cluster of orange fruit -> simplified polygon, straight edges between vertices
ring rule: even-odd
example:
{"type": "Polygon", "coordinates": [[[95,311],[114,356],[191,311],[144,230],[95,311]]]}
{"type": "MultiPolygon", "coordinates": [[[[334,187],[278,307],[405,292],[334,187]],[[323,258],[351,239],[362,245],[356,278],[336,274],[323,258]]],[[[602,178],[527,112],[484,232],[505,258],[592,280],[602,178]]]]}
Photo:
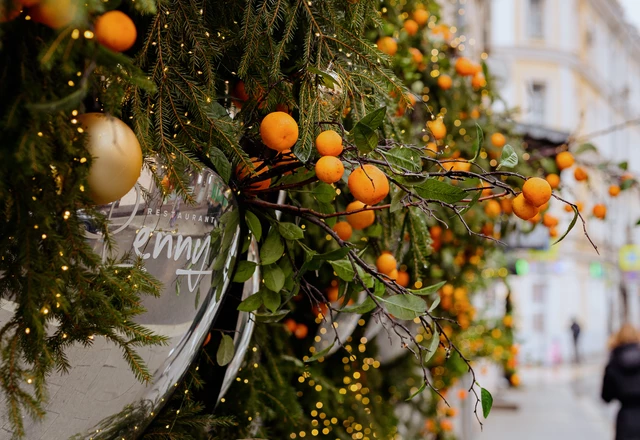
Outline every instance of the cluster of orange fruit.
{"type": "Polygon", "coordinates": [[[410,283],[410,277],[407,271],[402,269],[398,269],[398,265],[397,261],[390,251],[383,251],[376,260],[376,267],[379,272],[387,276],[392,280],[393,280],[399,285],[403,287],[408,287],[410,283]]]}
{"type": "Polygon", "coordinates": [[[288,318],[284,323],[286,329],[298,339],[305,339],[308,334],[308,328],[305,324],[301,323],[297,323],[293,318],[288,318]]]}
{"type": "Polygon", "coordinates": [[[454,67],[458,75],[465,77],[471,77],[471,84],[473,88],[477,90],[486,86],[486,79],[482,70],[482,66],[478,63],[476,63],[465,57],[457,57],[454,67]]]}
{"type": "Polygon", "coordinates": [[[447,283],[440,289],[439,293],[441,300],[440,307],[444,310],[454,314],[457,318],[458,323],[462,330],[466,330],[470,325],[476,314],[476,310],[470,302],[467,288],[463,286],[455,287],[451,284],[447,283]]]}

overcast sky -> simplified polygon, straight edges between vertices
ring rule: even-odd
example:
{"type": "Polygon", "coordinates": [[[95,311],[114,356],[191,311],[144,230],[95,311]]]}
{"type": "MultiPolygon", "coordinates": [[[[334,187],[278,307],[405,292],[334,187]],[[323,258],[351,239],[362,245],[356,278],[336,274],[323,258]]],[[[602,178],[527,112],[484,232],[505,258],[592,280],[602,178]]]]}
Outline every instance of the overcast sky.
{"type": "Polygon", "coordinates": [[[618,0],[622,5],[626,11],[626,20],[633,24],[640,30],[640,0],[618,0]]]}

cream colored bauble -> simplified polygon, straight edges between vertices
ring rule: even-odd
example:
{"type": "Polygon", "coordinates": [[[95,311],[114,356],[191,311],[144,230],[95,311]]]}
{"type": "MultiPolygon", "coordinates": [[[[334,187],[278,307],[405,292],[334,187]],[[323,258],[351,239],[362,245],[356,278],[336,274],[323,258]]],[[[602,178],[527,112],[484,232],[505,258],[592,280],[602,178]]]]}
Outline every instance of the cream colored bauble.
{"type": "Polygon", "coordinates": [[[102,113],[88,113],[78,116],[79,122],[88,136],[86,147],[93,158],[88,180],[90,195],[96,204],[106,204],[118,200],[130,191],[136,183],[140,175],[142,166],[142,152],[139,142],[131,128],[119,119],[102,113]]]}

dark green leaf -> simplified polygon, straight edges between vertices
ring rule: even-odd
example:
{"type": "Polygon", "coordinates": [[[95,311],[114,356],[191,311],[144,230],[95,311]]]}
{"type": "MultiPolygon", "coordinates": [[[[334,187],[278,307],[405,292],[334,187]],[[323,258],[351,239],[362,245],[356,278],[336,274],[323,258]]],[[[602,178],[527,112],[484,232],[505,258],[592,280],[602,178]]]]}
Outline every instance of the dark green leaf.
{"type": "Polygon", "coordinates": [[[511,145],[508,144],[503,147],[501,156],[499,164],[497,168],[498,169],[502,167],[507,167],[511,168],[515,167],[518,163],[518,157],[515,151],[511,145]]]}
{"type": "MultiPolygon", "coordinates": [[[[285,281],[285,276],[283,271],[278,265],[272,264],[273,265],[263,266],[263,274],[265,286],[269,289],[274,292],[280,292],[284,285],[285,281]]],[[[266,307],[270,308],[265,297],[264,303],[265,302],[266,307]]]]}
{"type": "Polygon", "coordinates": [[[313,196],[320,202],[325,203],[331,203],[334,199],[336,195],[335,189],[332,185],[325,183],[319,183],[312,191],[313,196]]]}
{"type": "Polygon", "coordinates": [[[237,309],[244,312],[251,312],[257,310],[263,303],[262,295],[260,291],[250,296],[240,303],[237,309]]]}
{"type": "Polygon", "coordinates": [[[483,136],[483,132],[480,126],[476,123],[476,139],[473,146],[474,152],[474,157],[468,162],[474,163],[477,159],[481,149],[484,140],[483,136]]]}
{"type": "Polygon", "coordinates": [[[348,259],[343,259],[345,260],[330,261],[330,263],[337,275],[337,276],[346,281],[353,281],[355,273],[351,263],[348,259]]]}
{"type": "Polygon", "coordinates": [[[487,389],[481,388],[481,404],[482,402],[483,415],[485,419],[488,417],[492,408],[493,402],[493,398],[491,394],[487,389]]]}
{"type": "Polygon", "coordinates": [[[376,131],[382,124],[384,120],[386,113],[386,107],[382,107],[373,111],[365,116],[359,121],[357,125],[360,124],[368,127],[376,131]]]}
{"type": "MultiPolygon", "coordinates": [[[[319,201],[315,207],[315,210],[321,213],[326,214],[333,214],[336,212],[333,203],[323,203],[319,201]]],[[[333,227],[335,225],[337,217],[333,217],[325,218],[325,222],[329,227],[333,227]]]]}
{"type": "Polygon", "coordinates": [[[405,400],[408,401],[410,401],[411,400],[418,395],[422,393],[425,389],[428,383],[424,382],[423,383],[419,389],[409,397],[405,400]]]}
{"type": "Polygon", "coordinates": [[[403,320],[412,320],[417,317],[421,316],[427,311],[426,303],[420,298],[416,296],[400,294],[380,299],[383,301],[388,312],[397,318],[403,320]]]}
{"type": "Polygon", "coordinates": [[[618,165],[619,168],[625,171],[628,170],[628,162],[626,161],[622,161],[624,162],[620,162],[618,165]]]}
{"type": "Polygon", "coordinates": [[[436,352],[438,348],[440,341],[438,329],[435,324],[432,325],[433,331],[427,351],[425,355],[424,361],[425,365],[433,356],[436,352]]]}
{"type": "Polygon", "coordinates": [[[335,250],[322,254],[317,254],[312,258],[322,261],[330,261],[343,259],[349,252],[349,248],[345,247],[342,247],[335,250]]]}
{"type": "Polygon", "coordinates": [[[578,146],[574,152],[575,156],[589,151],[596,152],[598,151],[596,147],[593,144],[589,143],[585,143],[578,146]]]}
{"type": "Polygon", "coordinates": [[[280,310],[274,313],[254,313],[254,317],[257,322],[267,323],[271,323],[278,322],[284,318],[289,312],[289,310],[280,310]]]}
{"type": "Polygon", "coordinates": [[[378,223],[374,223],[374,224],[368,227],[364,230],[366,236],[369,237],[374,238],[378,238],[382,236],[383,228],[382,230],[382,225],[378,223]]]}
{"type": "Polygon", "coordinates": [[[232,338],[228,334],[223,334],[220,344],[217,351],[216,358],[218,365],[222,366],[226,365],[232,361],[235,351],[234,343],[232,338]]]}
{"type": "Polygon", "coordinates": [[[260,241],[262,234],[262,226],[260,221],[256,215],[252,211],[247,211],[245,215],[245,220],[249,229],[257,241],[260,241]]]}
{"type": "Polygon", "coordinates": [[[367,313],[373,310],[377,307],[375,302],[368,296],[362,303],[344,307],[344,308],[340,309],[340,312],[350,313],[363,314],[367,313]]]}
{"type": "Polygon", "coordinates": [[[431,305],[428,310],[429,313],[433,312],[440,303],[441,302],[441,298],[438,294],[435,299],[431,305]]]}
{"type": "Polygon", "coordinates": [[[376,279],[374,279],[374,295],[379,297],[383,296],[386,291],[386,285],[380,281],[376,279]]]}
{"type": "Polygon", "coordinates": [[[626,179],[628,180],[624,180],[621,184],[620,187],[622,191],[626,190],[632,187],[636,182],[634,179],[626,179]]]}
{"type": "Polygon", "coordinates": [[[236,271],[234,275],[233,282],[242,283],[248,280],[253,274],[257,265],[256,263],[244,260],[246,261],[240,261],[237,266],[236,271]]]}
{"type": "Polygon", "coordinates": [[[293,223],[287,222],[280,222],[279,225],[279,231],[282,237],[288,240],[296,240],[304,238],[304,231],[299,227],[293,223]]]}
{"type": "Polygon", "coordinates": [[[579,213],[578,209],[574,206],[572,206],[572,207],[574,211],[574,216],[572,220],[569,225],[568,229],[565,232],[553,245],[555,245],[561,242],[568,234],[573,228],[575,225],[579,217],[579,213]]]}
{"type": "Polygon", "coordinates": [[[354,142],[356,146],[361,153],[368,153],[372,151],[377,147],[378,143],[378,135],[376,131],[364,125],[357,124],[352,130],[354,137],[354,142]]]}
{"type": "Polygon", "coordinates": [[[215,168],[215,171],[221,176],[225,183],[228,183],[231,176],[231,164],[224,153],[216,147],[211,147],[209,151],[211,160],[215,168]]]}
{"type": "Polygon", "coordinates": [[[446,281],[444,281],[421,289],[415,290],[410,290],[411,294],[423,296],[430,295],[436,292],[445,284],[446,284],[446,281]]]}
{"type": "Polygon", "coordinates": [[[268,265],[274,263],[279,260],[282,255],[284,251],[284,245],[279,234],[277,229],[273,226],[269,231],[269,232],[265,240],[260,249],[260,257],[262,265],[268,265]]]}
{"type": "Polygon", "coordinates": [[[316,353],[315,354],[304,361],[306,363],[308,363],[316,361],[321,358],[327,355],[333,347],[335,343],[335,342],[330,345],[322,350],[316,353]]]}
{"type": "Polygon", "coordinates": [[[407,194],[404,190],[398,189],[399,190],[395,191],[392,197],[391,201],[391,205],[389,209],[390,212],[393,213],[398,211],[404,208],[402,201],[405,197],[407,194]]]}
{"type": "Polygon", "coordinates": [[[470,202],[463,208],[460,212],[461,215],[465,213],[471,209],[472,207],[476,205],[480,198],[482,194],[482,191],[476,191],[470,202]]]}
{"type": "Polygon", "coordinates": [[[429,178],[426,182],[415,187],[417,194],[426,199],[432,200],[436,200],[451,204],[459,201],[465,198],[466,192],[460,188],[433,178],[429,178]]]}
{"type": "Polygon", "coordinates": [[[267,289],[262,291],[262,296],[265,307],[270,311],[275,313],[278,309],[281,303],[281,297],[280,293],[267,289]]]}
{"type": "Polygon", "coordinates": [[[399,171],[401,172],[406,170],[412,173],[419,173],[422,169],[421,159],[419,153],[413,149],[402,147],[395,147],[384,154],[388,162],[393,166],[397,166],[399,171]]]}

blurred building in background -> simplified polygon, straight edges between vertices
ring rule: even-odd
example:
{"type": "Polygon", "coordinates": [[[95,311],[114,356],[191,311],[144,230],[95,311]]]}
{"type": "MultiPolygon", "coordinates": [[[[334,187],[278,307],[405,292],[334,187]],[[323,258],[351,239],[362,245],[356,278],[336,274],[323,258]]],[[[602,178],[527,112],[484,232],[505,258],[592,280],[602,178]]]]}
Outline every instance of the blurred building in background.
{"type": "MultiPolygon", "coordinates": [[[[635,28],[625,22],[623,10],[615,0],[450,0],[444,14],[458,30],[457,44],[473,59],[486,58],[504,99],[500,108],[519,108],[517,122],[529,143],[553,147],[573,139],[572,148],[588,142],[597,146],[599,153],[586,152],[578,157],[581,161],[594,164],[607,160],[617,163],[628,162],[628,170],[637,176],[640,172],[640,124],[630,122],[640,118],[640,37],[635,28]]],[[[579,222],[561,246],[548,247],[549,239],[544,227],[523,242],[546,250],[516,249],[512,254],[518,274],[510,278],[517,310],[519,338],[522,345],[522,360],[537,363],[550,363],[552,351],[559,348],[564,361],[572,359],[571,319],[575,317],[582,327],[581,348],[585,357],[605,353],[608,336],[626,317],[640,325],[639,288],[640,277],[635,266],[640,260],[640,251],[631,245],[640,243],[640,228],[635,227],[640,215],[637,190],[624,191],[618,198],[611,198],[608,193],[610,183],[600,171],[590,171],[589,183],[576,183],[571,168],[561,174],[565,195],[569,200],[583,202],[589,234],[599,248],[600,256],[595,252],[585,237],[579,222]],[[608,209],[607,219],[603,222],[590,216],[594,203],[605,203],[608,209]],[[619,259],[622,248],[627,271],[622,271],[619,259]]],[[[566,229],[573,215],[564,212],[562,203],[553,201],[550,210],[562,220],[558,231],[566,229]]]]}

